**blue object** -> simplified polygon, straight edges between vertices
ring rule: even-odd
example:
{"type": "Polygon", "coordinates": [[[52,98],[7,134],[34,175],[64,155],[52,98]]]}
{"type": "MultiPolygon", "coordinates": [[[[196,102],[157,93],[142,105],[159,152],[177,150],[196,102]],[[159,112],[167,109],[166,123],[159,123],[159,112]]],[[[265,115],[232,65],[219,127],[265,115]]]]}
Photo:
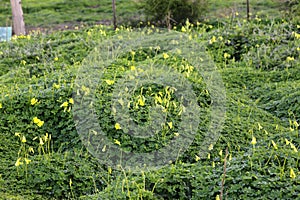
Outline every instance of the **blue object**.
{"type": "Polygon", "coordinates": [[[5,41],[7,41],[11,40],[12,34],[12,27],[0,27],[0,42],[5,41]]]}

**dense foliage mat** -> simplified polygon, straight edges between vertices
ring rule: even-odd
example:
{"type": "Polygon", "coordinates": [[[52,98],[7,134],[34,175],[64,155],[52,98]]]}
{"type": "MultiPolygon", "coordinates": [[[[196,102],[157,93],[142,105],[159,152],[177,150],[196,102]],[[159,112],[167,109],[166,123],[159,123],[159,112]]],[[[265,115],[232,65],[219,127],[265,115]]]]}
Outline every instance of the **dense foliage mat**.
{"type": "MultiPolygon", "coordinates": [[[[201,123],[193,141],[188,150],[169,165],[153,171],[143,170],[136,172],[125,170],[120,165],[118,169],[103,165],[89,153],[81,141],[71,112],[74,105],[74,82],[77,72],[85,58],[96,46],[98,42],[132,31],[131,28],[121,27],[116,31],[100,26],[79,30],[58,32],[49,35],[35,34],[15,38],[10,42],[0,43],[0,194],[6,198],[22,199],[22,196],[35,199],[51,198],[56,199],[196,199],[218,198],[222,189],[225,198],[232,199],[248,198],[263,199],[269,198],[294,199],[299,198],[300,172],[299,156],[300,88],[300,26],[285,21],[261,19],[258,17],[249,22],[239,20],[192,24],[188,23],[176,31],[185,33],[196,42],[206,43],[206,52],[214,61],[223,79],[227,97],[226,108],[226,118],[221,135],[216,143],[210,146],[205,156],[199,157],[198,153],[209,122],[211,96],[200,74],[194,74],[192,66],[178,55],[168,54],[161,49],[136,49],[121,56],[106,68],[103,79],[96,92],[97,100],[95,108],[100,123],[107,133],[107,137],[117,146],[129,151],[148,152],[161,148],[177,135],[176,124],[180,120],[177,116],[181,112],[178,100],[174,97],[172,88],[162,87],[156,84],[137,89],[128,106],[136,123],[142,124],[147,123],[149,108],[156,103],[169,111],[168,122],[154,140],[150,142],[130,137],[122,132],[125,128],[115,123],[108,103],[112,97],[112,87],[125,72],[139,70],[140,63],[145,66],[151,63],[166,63],[172,66],[190,81],[197,98],[197,102],[206,114],[199,116],[201,123]]],[[[144,31],[156,31],[155,26],[144,31]]],[[[89,88],[82,88],[87,93],[89,88]]]]}

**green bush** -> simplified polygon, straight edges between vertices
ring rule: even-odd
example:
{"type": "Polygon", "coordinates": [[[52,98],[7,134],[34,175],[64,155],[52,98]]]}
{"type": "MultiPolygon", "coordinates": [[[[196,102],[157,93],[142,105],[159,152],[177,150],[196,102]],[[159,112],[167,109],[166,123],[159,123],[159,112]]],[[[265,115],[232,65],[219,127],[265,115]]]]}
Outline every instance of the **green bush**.
{"type": "Polygon", "coordinates": [[[300,19],[299,15],[300,11],[300,4],[299,0],[286,0],[284,3],[288,11],[288,14],[291,16],[289,17],[295,18],[292,20],[299,21],[300,19]]]}
{"type": "Polygon", "coordinates": [[[207,9],[208,5],[207,0],[145,0],[143,4],[144,11],[149,20],[153,20],[153,21],[168,25],[168,18],[170,18],[170,23],[173,24],[182,24],[188,19],[192,22],[198,21],[200,17],[204,14],[207,9]]]}

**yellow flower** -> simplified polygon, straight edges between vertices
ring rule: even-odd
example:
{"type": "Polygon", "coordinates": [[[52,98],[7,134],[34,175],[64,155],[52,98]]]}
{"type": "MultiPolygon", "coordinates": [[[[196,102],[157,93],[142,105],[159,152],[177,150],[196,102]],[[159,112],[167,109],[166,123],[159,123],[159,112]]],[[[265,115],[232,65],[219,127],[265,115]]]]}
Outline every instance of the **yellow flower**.
{"type": "Polygon", "coordinates": [[[237,16],[240,14],[237,12],[234,14],[237,16]]]}
{"type": "Polygon", "coordinates": [[[207,159],[210,159],[210,153],[208,153],[207,159]]]}
{"type": "Polygon", "coordinates": [[[40,142],[39,144],[42,145],[44,145],[44,143],[42,139],[43,138],[39,138],[40,142]]]}
{"type": "Polygon", "coordinates": [[[220,150],[219,153],[220,156],[222,156],[222,150],[220,150]]]}
{"type": "Polygon", "coordinates": [[[213,148],[213,144],[210,144],[209,148],[208,149],[208,150],[212,150],[213,148]]]}
{"type": "Polygon", "coordinates": [[[286,61],[291,62],[289,61],[294,61],[294,57],[292,57],[288,56],[286,59],[286,61]]]}
{"type": "Polygon", "coordinates": [[[260,125],[260,124],[259,122],[258,125],[258,129],[260,130],[264,128],[260,125]]]}
{"type": "Polygon", "coordinates": [[[32,161],[30,159],[25,158],[25,162],[27,165],[32,161]]]}
{"type": "Polygon", "coordinates": [[[73,98],[70,98],[69,101],[70,104],[74,104],[74,102],[73,98]]]}
{"type": "Polygon", "coordinates": [[[120,146],[121,145],[120,141],[119,141],[115,139],[114,142],[116,144],[120,146]]]}
{"type": "Polygon", "coordinates": [[[3,108],[2,103],[0,103],[0,109],[3,108]]]}
{"type": "Polygon", "coordinates": [[[23,162],[21,162],[21,159],[23,158],[18,158],[15,164],[16,168],[17,167],[23,164],[23,162]]]}
{"type": "Polygon", "coordinates": [[[44,121],[41,120],[36,117],[34,117],[33,120],[34,123],[39,127],[43,126],[44,122],[44,121]]]}
{"type": "Polygon", "coordinates": [[[170,129],[172,129],[173,125],[172,122],[169,122],[167,123],[170,129]]]}
{"type": "Polygon", "coordinates": [[[56,57],[55,56],[54,61],[58,61],[58,57],[56,57]]]}
{"type": "Polygon", "coordinates": [[[183,26],[181,29],[182,32],[186,32],[187,31],[185,27],[183,26]]]}
{"type": "Polygon", "coordinates": [[[21,63],[22,65],[26,65],[26,61],[24,60],[22,60],[21,63]]]}
{"type": "Polygon", "coordinates": [[[33,147],[29,147],[28,150],[29,152],[34,153],[34,151],[33,147]]]}
{"type": "Polygon", "coordinates": [[[16,132],[15,135],[16,136],[20,137],[20,133],[16,132]]]}
{"type": "Polygon", "coordinates": [[[109,85],[115,84],[114,83],[114,81],[112,80],[105,80],[105,82],[109,85]]]}
{"type": "Polygon", "coordinates": [[[174,134],[177,138],[179,135],[179,133],[175,132],[174,134]]]}
{"type": "Polygon", "coordinates": [[[104,145],[103,149],[102,147],[102,152],[105,152],[106,150],[106,145],[104,145]]]}
{"type": "Polygon", "coordinates": [[[59,89],[60,87],[60,85],[55,83],[54,82],[53,86],[55,89],[59,89]]]}
{"type": "Polygon", "coordinates": [[[138,100],[138,104],[141,106],[145,106],[145,101],[143,96],[141,96],[138,100]]]}
{"type": "Polygon", "coordinates": [[[200,157],[197,155],[195,155],[195,160],[196,162],[200,160],[200,157]]]}
{"type": "Polygon", "coordinates": [[[45,122],[40,120],[37,124],[38,128],[39,127],[43,126],[44,123],[45,122]]]}
{"type": "Polygon", "coordinates": [[[290,172],[290,178],[295,179],[296,177],[296,175],[293,169],[291,167],[290,172]]]}
{"type": "Polygon", "coordinates": [[[262,20],[256,15],[255,20],[257,20],[259,22],[262,20]]]}
{"type": "Polygon", "coordinates": [[[296,120],[295,122],[294,120],[293,125],[296,126],[297,129],[299,126],[298,122],[296,120]]]}
{"type": "Polygon", "coordinates": [[[163,53],[163,58],[165,59],[169,58],[169,55],[167,53],[163,53]]]}
{"type": "Polygon", "coordinates": [[[216,42],[216,37],[214,35],[211,39],[210,41],[209,39],[209,44],[211,44],[215,42],[216,42]]]}
{"type": "Polygon", "coordinates": [[[293,151],[297,153],[298,151],[295,145],[291,143],[290,142],[290,146],[293,150],[293,151]]]}
{"type": "Polygon", "coordinates": [[[213,160],[212,165],[212,167],[215,168],[215,162],[213,160]]]}
{"type": "Polygon", "coordinates": [[[35,118],[34,116],[33,121],[35,124],[39,123],[40,120],[36,117],[35,118]]]}
{"type": "Polygon", "coordinates": [[[120,124],[118,123],[115,124],[115,129],[118,130],[122,129],[121,128],[120,124]]]}
{"type": "Polygon", "coordinates": [[[49,136],[47,132],[44,137],[44,141],[47,142],[49,140],[47,139],[51,137],[51,135],[49,136]]]}
{"type": "Polygon", "coordinates": [[[271,141],[274,148],[275,149],[277,150],[278,148],[275,142],[273,140],[271,141]]]}
{"type": "Polygon", "coordinates": [[[289,145],[290,143],[290,141],[289,141],[286,139],[285,138],[286,145],[289,145]]]}
{"type": "Polygon", "coordinates": [[[136,69],[135,66],[131,66],[130,69],[130,70],[134,71],[136,69]]]}
{"type": "Polygon", "coordinates": [[[253,135],[252,139],[251,144],[254,145],[257,143],[256,139],[253,135]]]}
{"type": "Polygon", "coordinates": [[[22,143],[26,143],[26,139],[24,135],[21,140],[22,143]]]}
{"type": "Polygon", "coordinates": [[[231,57],[231,55],[227,53],[224,53],[224,58],[226,59],[231,57]]]}
{"type": "Polygon", "coordinates": [[[220,199],[219,195],[217,195],[215,200],[220,200],[220,199]]]}
{"type": "Polygon", "coordinates": [[[31,101],[31,105],[35,105],[38,101],[36,98],[32,98],[31,101]]]}
{"type": "Polygon", "coordinates": [[[66,100],[63,104],[62,103],[60,107],[68,107],[68,102],[66,100]]]}
{"type": "Polygon", "coordinates": [[[300,34],[296,33],[297,32],[292,32],[292,35],[294,35],[296,39],[300,39],[300,34]]]}

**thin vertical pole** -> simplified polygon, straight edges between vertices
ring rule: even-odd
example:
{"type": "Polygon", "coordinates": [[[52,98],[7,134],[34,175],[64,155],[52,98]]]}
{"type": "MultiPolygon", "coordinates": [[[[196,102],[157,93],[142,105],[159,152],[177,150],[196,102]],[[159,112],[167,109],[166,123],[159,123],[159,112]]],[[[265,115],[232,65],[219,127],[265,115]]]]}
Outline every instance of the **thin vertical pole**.
{"type": "Polygon", "coordinates": [[[112,0],[112,4],[113,14],[113,23],[114,29],[115,31],[117,27],[116,12],[116,4],[115,0],[112,0]]]}
{"type": "Polygon", "coordinates": [[[250,16],[249,17],[250,13],[250,9],[249,0],[247,0],[247,20],[249,20],[250,16]]]}

